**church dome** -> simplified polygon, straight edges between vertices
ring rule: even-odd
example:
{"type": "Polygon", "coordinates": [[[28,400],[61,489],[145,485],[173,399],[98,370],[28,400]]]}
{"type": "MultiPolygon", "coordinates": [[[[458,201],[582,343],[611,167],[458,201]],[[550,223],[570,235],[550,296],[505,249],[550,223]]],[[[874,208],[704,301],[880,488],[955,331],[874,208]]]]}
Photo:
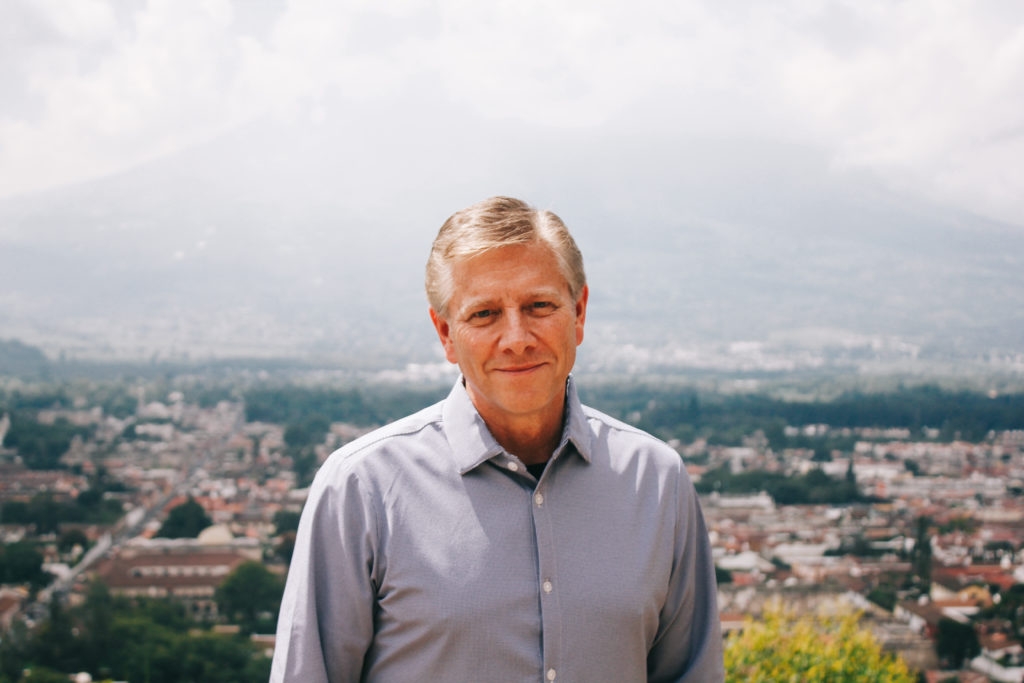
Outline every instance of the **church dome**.
{"type": "Polygon", "coordinates": [[[222,524],[218,524],[207,527],[199,533],[197,540],[200,545],[214,545],[229,544],[234,538],[227,526],[222,524]]]}

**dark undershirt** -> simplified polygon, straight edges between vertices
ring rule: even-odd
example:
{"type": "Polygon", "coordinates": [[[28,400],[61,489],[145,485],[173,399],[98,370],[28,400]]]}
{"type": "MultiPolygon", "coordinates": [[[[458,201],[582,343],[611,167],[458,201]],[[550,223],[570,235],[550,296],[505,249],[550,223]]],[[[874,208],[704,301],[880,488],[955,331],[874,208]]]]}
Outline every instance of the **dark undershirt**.
{"type": "Polygon", "coordinates": [[[539,463],[531,464],[526,465],[527,470],[538,480],[539,480],[546,466],[547,461],[539,463]]]}

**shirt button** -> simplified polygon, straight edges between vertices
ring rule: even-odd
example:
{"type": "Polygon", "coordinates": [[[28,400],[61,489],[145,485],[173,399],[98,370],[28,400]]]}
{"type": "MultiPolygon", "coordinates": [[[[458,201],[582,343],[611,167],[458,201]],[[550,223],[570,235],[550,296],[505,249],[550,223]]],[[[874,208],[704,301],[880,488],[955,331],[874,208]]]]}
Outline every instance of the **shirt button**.
{"type": "Polygon", "coordinates": [[[550,593],[553,589],[553,584],[548,579],[542,583],[542,588],[545,593],[550,593]]]}
{"type": "Polygon", "coordinates": [[[542,494],[538,492],[539,493],[535,493],[534,497],[534,501],[537,506],[542,506],[544,501],[544,498],[542,494]]]}
{"type": "Polygon", "coordinates": [[[556,676],[556,672],[553,668],[548,670],[546,674],[547,680],[551,681],[555,680],[556,676]]]}
{"type": "Polygon", "coordinates": [[[519,469],[519,465],[515,462],[509,462],[508,465],[508,469],[512,471],[513,472],[517,472],[519,469]]]}

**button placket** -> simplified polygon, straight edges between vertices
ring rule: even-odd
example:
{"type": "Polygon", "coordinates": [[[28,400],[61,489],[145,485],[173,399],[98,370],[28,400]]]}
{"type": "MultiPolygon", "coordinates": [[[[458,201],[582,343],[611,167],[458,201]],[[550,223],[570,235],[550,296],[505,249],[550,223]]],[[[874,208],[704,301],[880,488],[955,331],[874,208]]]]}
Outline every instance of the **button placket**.
{"type": "Polygon", "coordinates": [[[552,525],[551,492],[547,487],[536,489],[531,496],[532,509],[538,556],[540,602],[544,666],[542,670],[545,681],[553,681],[561,655],[563,617],[559,600],[554,590],[554,583],[557,579],[557,554],[555,549],[552,525]]]}

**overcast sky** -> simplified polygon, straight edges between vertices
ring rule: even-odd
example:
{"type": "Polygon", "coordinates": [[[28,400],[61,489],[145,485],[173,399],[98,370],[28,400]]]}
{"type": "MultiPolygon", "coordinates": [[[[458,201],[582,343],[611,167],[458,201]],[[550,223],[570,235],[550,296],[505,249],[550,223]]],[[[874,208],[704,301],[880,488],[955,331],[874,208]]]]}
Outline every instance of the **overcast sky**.
{"type": "MultiPolygon", "coordinates": [[[[395,119],[442,138],[471,121],[479,130],[494,130],[488,155],[514,154],[522,141],[515,131],[546,130],[556,139],[560,130],[578,140],[633,140],[640,149],[654,149],[673,135],[774,141],[818,150],[831,168],[865,172],[900,193],[1024,227],[1024,4],[1018,1],[864,0],[841,2],[811,0],[667,2],[407,1],[403,2],[288,0],[239,1],[7,0],[0,7],[0,199],[97,178],[200,145],[254,120],[313,126],[388,106],[395,119]],[[424,112],[415,105],[425,88],[439,105],[424,112]],[[442,114],[447,109],[463,113],[457,121],[442,114]]],[[[400,163],[410,150],[384,150],[385,161],[400,163]]]]}

